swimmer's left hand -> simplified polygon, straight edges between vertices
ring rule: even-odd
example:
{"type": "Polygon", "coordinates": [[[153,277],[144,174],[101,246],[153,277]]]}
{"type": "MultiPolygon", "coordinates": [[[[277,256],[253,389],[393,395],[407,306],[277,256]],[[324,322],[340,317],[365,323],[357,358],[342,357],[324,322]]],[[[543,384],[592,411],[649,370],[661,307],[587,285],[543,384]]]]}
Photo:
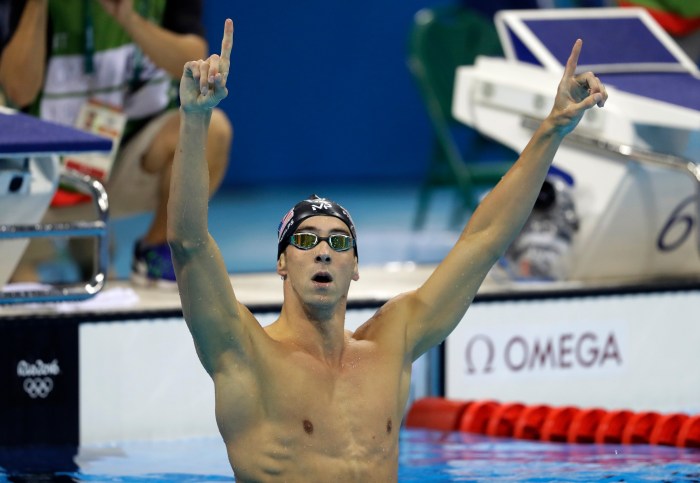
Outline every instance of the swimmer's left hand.
{"type": "Polygon", "coordinates": [[[228,90],[226,86],[230,65],[230,56],[233,44],[233,37],[234,27],[231,19],[226,19],[220,55],[214,54],[205,60],[190,61],[185,64],[182,78],[180,84],[180,98],[181,108],[186,112],[206,111],[212,109],[227,96],[228,90]]]}
{"type": "Polygon", "coordinates": [[[552,112],[549,117],[564,134],[571,132],[579,122],[586,110],[596,106],[603,107],[607,99],[608,95],[604,85],[591,71],[575,75],[583,40],[579,39],[575,42],[565,68],[564,74],[559,84],[552,112]]]}

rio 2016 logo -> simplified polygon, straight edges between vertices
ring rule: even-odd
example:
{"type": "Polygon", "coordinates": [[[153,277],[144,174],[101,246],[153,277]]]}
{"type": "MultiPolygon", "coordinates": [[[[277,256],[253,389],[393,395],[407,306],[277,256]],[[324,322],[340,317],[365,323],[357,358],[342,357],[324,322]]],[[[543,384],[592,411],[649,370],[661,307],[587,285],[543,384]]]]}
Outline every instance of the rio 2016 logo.
{"type": "Polygon", "coordinates": [[[45,377],[41,378],[26,378],[23,383],[23,388],[28,395],[33,399],[39,398],[43,399],[47,397],[53,389],[53,380],[49,377],[45,377]]]}
{"type": "Polygon", "coordinates": [[[61,373],[60,367],[57,358],[50,362],[45,362],[39,358],[33,363],[23,360],[18,362],[16,371],[18,378],[23,378],[22,387],[27,394],[33,399],[43,399],[47,398],[54,388],[54,377],[61,373]]]}

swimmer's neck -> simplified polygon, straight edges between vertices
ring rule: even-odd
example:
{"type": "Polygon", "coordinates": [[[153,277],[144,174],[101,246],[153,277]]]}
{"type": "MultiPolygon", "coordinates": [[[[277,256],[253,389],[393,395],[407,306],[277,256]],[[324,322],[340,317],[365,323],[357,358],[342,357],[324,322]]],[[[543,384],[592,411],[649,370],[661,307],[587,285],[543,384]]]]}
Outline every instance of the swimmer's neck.
{"type": "Polygon", "coordinates": [[[266,328],[268,335],[279,342],[296,346],[314,357],[332,364],[340,362],[345,347],[350,337],[350,332],[345,330],[345,304],[333,311],[330,315],[325,313],[320,314],[295,304],[289,304],[285,302],[282,307],[280,317],[272,324],[266,328]]]}

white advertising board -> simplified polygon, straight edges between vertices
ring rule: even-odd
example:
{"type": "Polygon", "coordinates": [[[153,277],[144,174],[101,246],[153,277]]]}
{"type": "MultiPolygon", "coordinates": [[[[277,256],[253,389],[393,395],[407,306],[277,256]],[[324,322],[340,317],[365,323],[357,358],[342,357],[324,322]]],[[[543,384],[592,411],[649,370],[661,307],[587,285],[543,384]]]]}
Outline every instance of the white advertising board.
{"type": "Polygon", "coordinates": [[[495,399],[501,401],[602,408],[697,413],[700,409],[700,291],[647,294],[599,296],[577,298],[477,303],[472,306],[462,322],[446,341],[445,368],[445,394],[447,398],[467,400],[495,399]]]}
{"type": "MultiPolygon", "coordinates": [[[[182,318],[166,318],[150,320],[127,320],[110,323],[86,323],[80,325],[80,443],[87,444],[132,440],[174,439],[193,437],[216,436],[218,432],[214,415],[214,390],[213,383],[198,360],[192,338],[182,318]]],[[[346,327],[352,331],[369,319],[376,309],[351,309],[347,311],[346,327]]],[[[255,314],[264,327],[278,318],[276,313],[255,314]]]]}

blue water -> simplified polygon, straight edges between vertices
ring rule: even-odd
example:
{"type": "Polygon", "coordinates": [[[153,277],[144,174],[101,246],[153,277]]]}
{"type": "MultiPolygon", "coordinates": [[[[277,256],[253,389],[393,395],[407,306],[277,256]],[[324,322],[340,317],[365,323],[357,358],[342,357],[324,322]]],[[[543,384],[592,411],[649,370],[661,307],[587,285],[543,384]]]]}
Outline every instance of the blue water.
{"type": "Polygon", "coordinates": [[[446,433],[410,430],[402,433],[399,478],[400,482],[419,481],[514,482],[700,482],[700,450],[644,445],[579,445],[537,442],[499,438],[492,438],[464,433],[446,433]]]}
{"type": "MultiPolygon", "coordinates": [[[[406,482],[626,482],[700,482],[700,450],[658,446],[578,445],[524,441],[467,434],[403,429],[401,435],[399,482],[406,482]]],[[[89,445],[76,450],[55,448],[18,451],[0,450],[0,482],[172,482],[176,483],[234,481],[226,456],[223,444],[218,437],[164,442],[134,442],[111,445],[89,445]]]]}

